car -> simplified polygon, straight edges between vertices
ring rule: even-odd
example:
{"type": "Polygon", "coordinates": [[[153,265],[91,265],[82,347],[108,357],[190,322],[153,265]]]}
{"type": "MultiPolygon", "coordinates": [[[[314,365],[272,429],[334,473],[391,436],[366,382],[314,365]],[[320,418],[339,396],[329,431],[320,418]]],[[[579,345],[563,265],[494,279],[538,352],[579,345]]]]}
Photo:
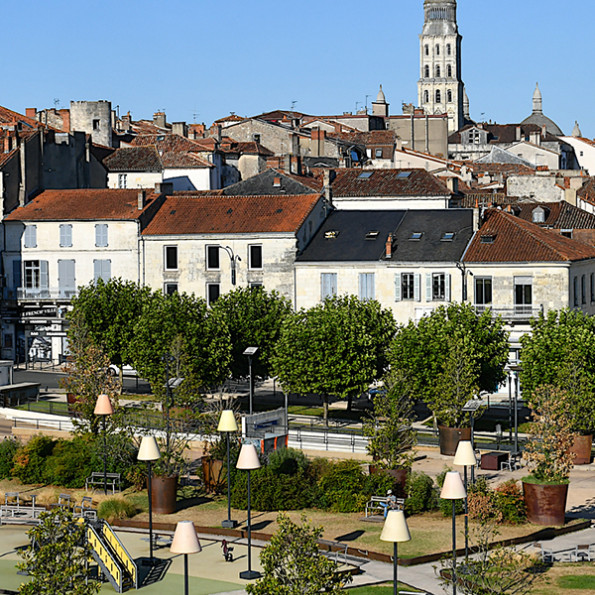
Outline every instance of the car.
{"type": "MultiPolygon", "coordinates": [[[[137,377],[138,375],[137,371],[130,365],[124,364],[122,367],[122,373],[124,377],[137,377]]],[[[107,371],[108,375],[114,377],[120,375],[120,367],[114,364],[110,364],[110,365],[107,371]]]]}

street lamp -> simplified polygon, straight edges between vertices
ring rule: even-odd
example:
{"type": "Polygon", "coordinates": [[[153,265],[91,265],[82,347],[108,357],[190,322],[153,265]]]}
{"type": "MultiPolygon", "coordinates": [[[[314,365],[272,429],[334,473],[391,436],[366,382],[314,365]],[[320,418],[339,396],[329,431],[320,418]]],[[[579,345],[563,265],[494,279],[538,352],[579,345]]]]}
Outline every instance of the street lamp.
{"type": "Polygon", "coordinates": [[[252,580],[260,578],[261,574],[257,571],[253,571],[251,567],[251,488],[250,481],[251,471],[260,468],[260,463],[256,449],[253,444],[243,444],[236,464],[236,468],[242,470],[247,470],[248,474],[247,483],[247,520],[248,542],[248,570],[244,571],[239,574],[240,578],[247,580],[252,580]]]}
{"type": "Polygon", "coordinates": [[[380,538],[382,541],[393,542],[394,546],[393,555],[393,594],[398,595],[397,569],[398,567],[398,553],[397,546],[398,542],[409,542],[411,538],[404,512],[400,510],[390,510],[387,514],[380,538]]]}
{"type": "Polygon", "coordinates": [[[230,500],[231,496],[230,475],[230,433],[238,431],[238,428],[233,410],[223,410],[221,413],[217,429],[218,432],[223,432],[226,434],[227,456],[227,485],[228,507],[228,518],[222,522],[222,528],[235,528],[237,524],[237,521],[231,519],[231,511],[230,500]]]}
{"type": "Polygon", "coordinates": [[[184,575],[185,595],[189,595],[188,576],[188,554],[192,554],[200,552],[202,548],[198,539],[194,525],[192,521],[179,521],[176,526],[170,549],[171,553],[184,554],[184,575]]]}
{"type": "Polygon", "coordinates": [[[152,518],[152,477],[151,462],[159,459],[161,455],[156,440],[153,436],[144,436],[142,439],[137,457],[138,461],[146,461],[148,469],[148,492],[149,514],[149,532],[150,554],[150,561],[153,562],[153,541],[152,518]]]}
{"type": "MultiPolygon", "coordinates": [[[[469,441],[460,441],[457,447],[453,463],[455,465],[460,465],[464,467],[464,486],[465,492],[467,492],[467,467],[473,467],[476,465],[477,461],[472,443],[469,441]]],[[[466,493],[465,497],[465,561],[468,562],[468,498],[466,493]]]]}
{"type": "Polygon", "coordinates": [[[106,427],[106,417],[113,414],[113,407],[107,394],[100,394],[97,399],[94,411],[94,414],[98,416],[102,416],[103,434],[103,455],[104,477],[104,495],[107,495],[107,450],[106,427]]]}
{"type": "Polygon", "coordinates": [[[452,500],[452,548],[453,552],[452,565],[452,573],[453,595],[456,595],[456,520],[455,501],[466,497],[466,491],[458,471],[446,472],[440,498],[452,500]]]}
{"type": "Polygon", "coordinates": [[[254,386],[252,370],[252,358],[257,352],[259,348],[254,346],[252,347],[247,347],[242,354],[248,357],[249,367],[249,412],[251,416],[253,412],[253,400],[254,386]]]}
{"type": "Polygon", "coordinates": [[[515,457],[519,457],[518,442],[518,407],[519,385],[519,372],[522,371],[522,367],[516,364],[509,366],[514,373],[514,450],[513,454],[515,457]]]}
{"type": "Polygon", "coordinates": [[[230,258],[231,264],[231,283],[234,287],[236,284],[236,270],[237,262],[241,261],[241,257],[238,255],[234,255],[233,249],[228,246],[217,245],[217,247],[223,250],[227,253],[230,258]]]}

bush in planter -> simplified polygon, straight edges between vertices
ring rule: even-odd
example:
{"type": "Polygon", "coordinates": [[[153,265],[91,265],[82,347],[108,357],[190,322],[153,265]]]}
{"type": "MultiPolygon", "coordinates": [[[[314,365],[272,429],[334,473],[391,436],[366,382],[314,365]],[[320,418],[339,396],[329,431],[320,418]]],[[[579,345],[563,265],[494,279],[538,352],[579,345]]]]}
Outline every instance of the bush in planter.
{"type": "Polygon", "coordinates": [[[470,519],[482,522],[489,521],[498,524],[504,522],[514,524],[526,522],[526,509],[523,499],[523,495],[516,481],[510,480],[499,485],[493,490],[483,477],[479,477],[474,484],[469,486],[468,495],[469,515],[470,519]]]}
{"type": "Polygon", "coordinates": [[[16,453],[20,446],[20,442],[16,438],[7,437],[0,441],[0,479],[11,478],[13,474],[14,458],[16,453]]]}
{"type": "Polygon", "coordinates": [[[518,484],[515,480],[509,480],[497,486],[494,491],[496,508],[501,512],[503,521],[513,524],[518,524],[526,522],[527,513],[522,492],[518,484]]]}
{"type": "Polygon", "coordinates": [[[414,472],[409,475],[407,483],[407,492],[408,496],[405,502],[405,511],[409,514],[420,514],[427,511],[435,510],[438,504],[438,495],[432,478],[423,472],[414,472]]]}

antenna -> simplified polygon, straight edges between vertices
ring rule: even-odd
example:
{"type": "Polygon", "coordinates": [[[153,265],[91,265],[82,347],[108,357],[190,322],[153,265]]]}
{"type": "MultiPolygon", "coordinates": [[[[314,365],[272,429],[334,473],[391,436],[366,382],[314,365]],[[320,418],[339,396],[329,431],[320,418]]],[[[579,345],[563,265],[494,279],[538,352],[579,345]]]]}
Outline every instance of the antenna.
{"type": "Polygon", "coordinates": [[[55,109],[59,108],[60,104],[60,99],[58,98],[54,98],[53,103],[54,101],[54,107],[55,109]]]}
{"type": "Polygon", "coordinates": [[[368,98],[371,96],[368,94],[366,95],[365,96],[365,101],[366,99],[365,103],[366,113],[368,109],[368,98]]]}
{"type": "Polygon", "coordinates": [[[199,115],[200,115],[199,112],[193,112],[192,117],[193,115],[193,123],[196,123],[196,120],[199,115]]]}
{"type": "Polygon", "coordinates": [[[295,109],[295,105],[296,105],[298,101],[297,100],[293,100],[291,103],[291,110],[293,111],[295,109]]]}
{"type": "Polygon", "coordinates": [[[355,104],[355,110],[356,114],[358,110],[358,105],[361,105],[362,103],[363,102],[356,101],[355,104]]]}

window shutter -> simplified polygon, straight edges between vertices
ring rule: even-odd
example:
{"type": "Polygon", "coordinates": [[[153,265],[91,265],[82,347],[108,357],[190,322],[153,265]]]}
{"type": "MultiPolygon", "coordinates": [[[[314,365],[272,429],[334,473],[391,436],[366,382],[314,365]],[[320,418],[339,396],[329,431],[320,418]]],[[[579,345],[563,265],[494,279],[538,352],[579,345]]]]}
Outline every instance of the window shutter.
{"type": "Polygon", "coordinates": [[[400,273],[396,273],[394,278],[395,288],[395,301],[398,302],[402,300],[402,288],[401,281],[402,281],[400,273]]]}
{"type": "Polygon", "coordinates": [[[445,274],[445,300],[449,302],[451,299],[451,275],[449,274],[445,274]]]}
{"type": "Polygon", "coordinates": [[[20,259],[16,260],[13,260],[12,267],[13,265],[13,288],[20,288],[22,285],[22,275],[21,260],[20,259]]]}
{"type": "Polygon", "coordinates": [[[419,274],[415,274],[414,277],[414,300],[418,302],[422,301],[421,300],[421,275],[419,274]]]}
{"type": "Polygon", "coordinates": [[[49,289],[49,280],[48,261],[40,261],[40,289],[49,289]]]}
{"type": "Polygon", "coordinates": [[[428,273],[426,273],[426,302],[431,302],[432,300],[432,275],[428,273]]]}
{"type": "Polygon", "coordinates": [[[359,275],[359,286],[358,291],[360,301],[361,300],[365,299],[365,275],[361,273],[359,275]]]}
{"type": "Polygon", "coordinates": [[[368,296],[367,294],[368,299],[375,299],[375,275],[376,274],[372,273],[368,275],[369,281],[369,287],[368,296]]]}
{"type": "Polygon", "coordinates": [[[60,224],[60,247],[72,247],[72,224],[60,224]]]}
{"type": "Polygon", "coordinates": [[[36,234],[36,225],[27,225],[25,228],[25,248],[33,248],[37,247],[36,234]]]}

